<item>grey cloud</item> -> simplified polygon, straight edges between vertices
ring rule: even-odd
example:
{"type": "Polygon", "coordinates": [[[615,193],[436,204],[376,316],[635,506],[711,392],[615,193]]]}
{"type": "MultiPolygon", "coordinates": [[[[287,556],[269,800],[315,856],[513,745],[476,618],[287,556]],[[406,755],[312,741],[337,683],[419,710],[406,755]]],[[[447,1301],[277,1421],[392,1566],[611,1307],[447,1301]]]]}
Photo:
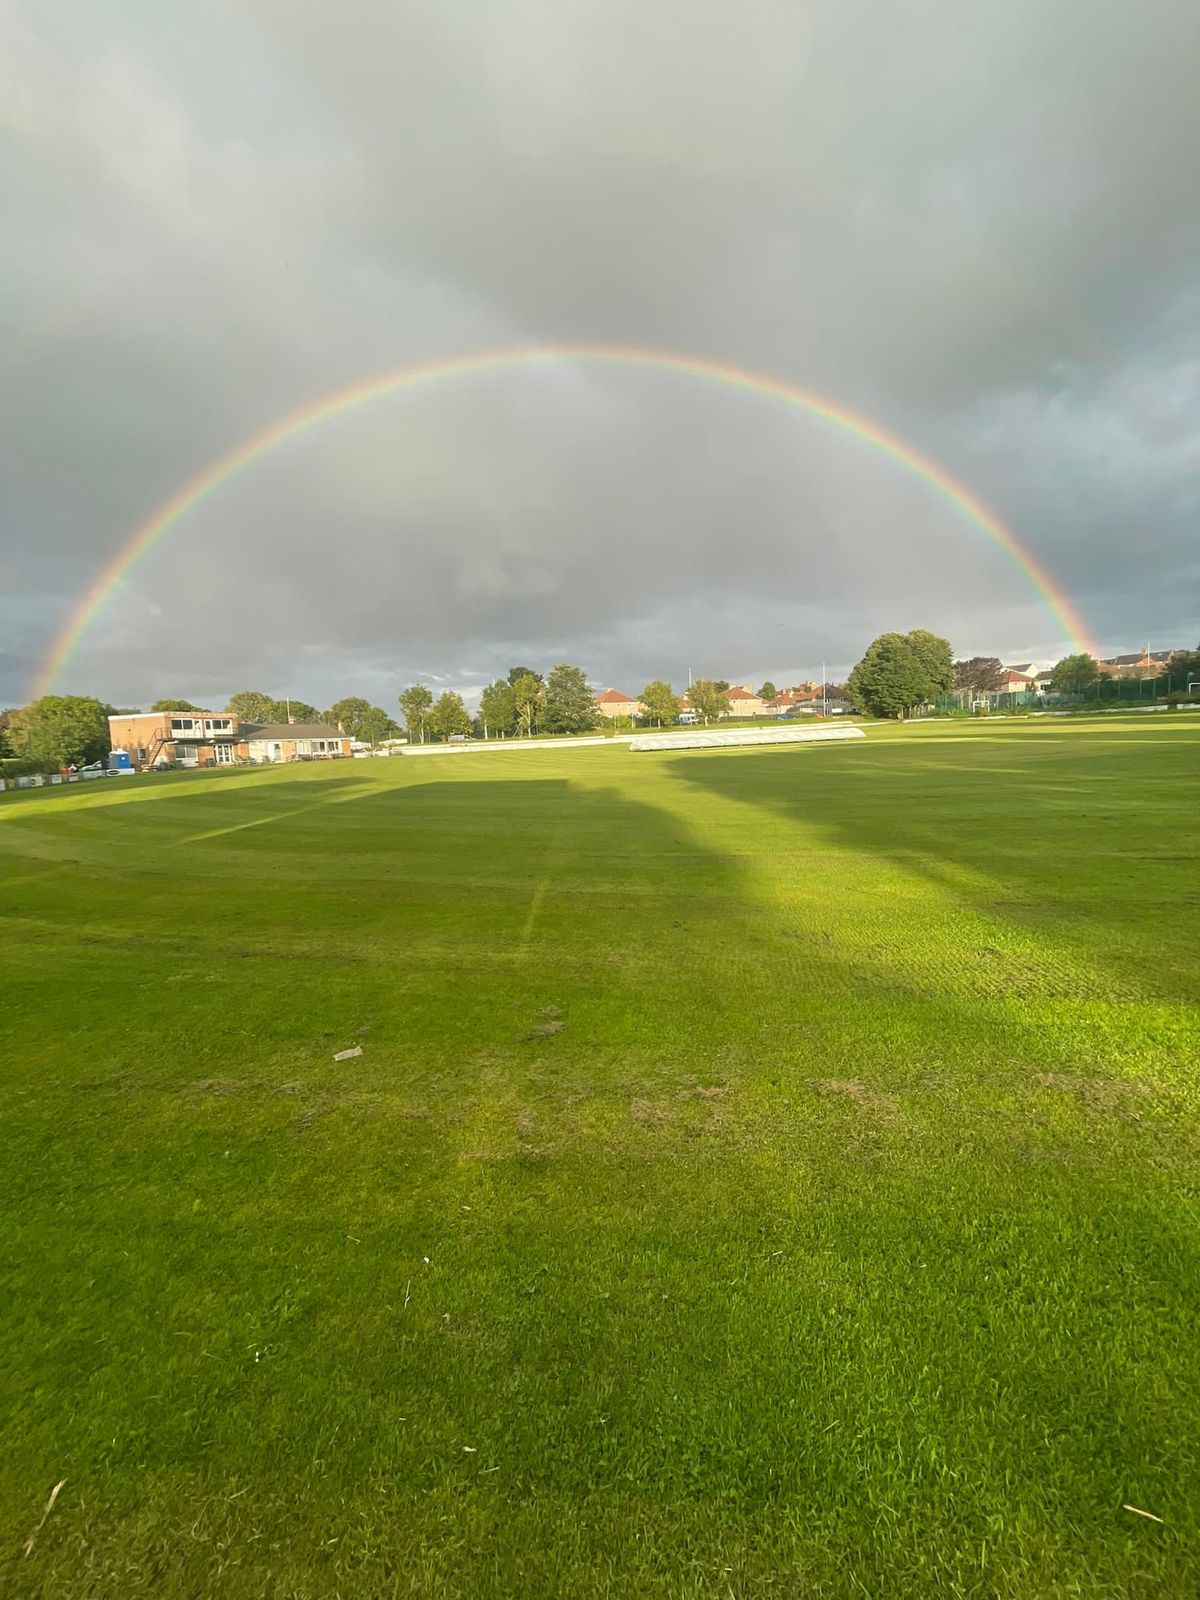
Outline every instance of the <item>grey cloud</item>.
{"type": "MultiPolygon", "coordinates": [[[[7,233],[0,324],[8,355],[0,383],[2,697],[17,699],[71,604],[149,511],[230,446],[298,406],[376,372],[477,348],[569,340],[647,343],[770,371],[867,411],[983,493],[1074,596],[1103,643],[1195,641],[1200,174],[1200,11],[1190,4],[873,4],[634,7],[632,0],[441,7],[258,0],[196,12],[19,0],[0,19],[0,179],[7,233]]],[[[824,423],[671,375],[558,365],[392,398],[284,449],[212,497],[132,573],[75,658],[68,685],[126,703],[173,691],[215,698],[250,681],[324,700],[363,688],[384,699],[419,672],[463,684],[523,659],[579,659],[604,683],[696,670],[782,677],[850,662],[873,632],[890,625],[936,625],[966,651],[1053,654],[1062,635],[1010,566],[925,486],[824,423]]]]}

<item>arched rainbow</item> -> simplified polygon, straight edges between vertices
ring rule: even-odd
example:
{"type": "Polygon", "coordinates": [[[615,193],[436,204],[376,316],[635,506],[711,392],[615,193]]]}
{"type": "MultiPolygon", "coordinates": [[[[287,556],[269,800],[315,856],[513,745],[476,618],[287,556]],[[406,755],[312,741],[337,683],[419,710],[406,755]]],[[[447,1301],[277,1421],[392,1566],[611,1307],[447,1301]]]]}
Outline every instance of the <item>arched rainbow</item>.
{"type": "Polygon", "coordinates": [[[710,381],[783,403],[828,422],[875,447],[939,493],[1003,550],[1035,589],[1073,647],[1095,653],[1086,626],[1065,593],[1004,523],[967,489],[935,463],[875,423],[837,403],[785,381],[707,359],[635,347],[575,344],[499,350],[416,365],[350,386],[285,417],[208,466],[149,517],[120,547],[85,593],[54,642],[34,685],[34,698],[52,690],[91,624],[118,584],[170,529],[231,479],[271,451],[320,424],[388,396],[425,385],[549,362],[588,362],[661,371],[710,381]]]}

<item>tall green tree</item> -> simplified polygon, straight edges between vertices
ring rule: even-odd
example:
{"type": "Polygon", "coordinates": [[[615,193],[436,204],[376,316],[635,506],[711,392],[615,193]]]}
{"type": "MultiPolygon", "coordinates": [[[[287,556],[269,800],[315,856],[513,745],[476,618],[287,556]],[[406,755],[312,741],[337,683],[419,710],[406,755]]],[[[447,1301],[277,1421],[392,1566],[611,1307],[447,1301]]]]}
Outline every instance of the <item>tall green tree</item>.
{"type": "Polygon", "coordinates": [[[767,679],[761,686],[758,692],[761,699],[765,702],[769,703],[777,698],[778,692],[776,685],[767,679]]]}
{"type": "Polygon", "coordinates": [[[540,685],[543,681],[542,675],[527,667],[521,666],[514,666],[509,669],[506,680],[514,688],[518,679],[525,676],[533,677],[540,685]]]}
{"type": "Polygon", "coordinates": [[[953,662],[954,682],[955,690],[984,693],[998,691],[1004,669],[999,659],[994,657],[977,657],[953,662]]]}
{"type": "Polygon", "coordinates": [[[545,682],[544,705],[541,724],[544,731],[552,733],[586,733],[595,729],[599,720],[594,694],[581,668],[561,662],[551,668],[545,682]]]}
{"type": "Polygon", "coordinates": [[[366,737],[362,731],[363,721],[374,709],[366,699],[359,697],[346,697],[334,703],[321,719],[333,725],[340,725],[351,738],[362,739],[366,737]]]}
{"type": "Polygon", "coordinates": [[[720,682],[698,678],[691,684],[688,693],[692,708],[706,724],[712,721],[718,721],[729,713],[730,705],[727,683],[722,687],[720,682]]]}
{"type": "Polygon", "coordinates": [[[875,639],[849,676],[848,687],[851,699],[860,711],[878,717],[902,717],[931,697],[932,687],[928,671],[914,649],[909,637],[899,633],[887,633],[875,639]]]}
{"type": "Polygon", "coordinates": [[[290,721],[298,723],[316,723],[321,721],[320,713],[316,707],[299,699],[289,698],[274,699],[271,704],[269,721],[282,724],[290,721]]]}
{"type": "Polygon", "coordinates": [[[386,740],[399,737],[400,729],[393,719],[380,707],[368,705],[366,711],[357,718],[357,732],[351,736],[374,747],[386,740]]]}
{"type": "Polygon", "coordinates": [[[1100,676],[1098,664],[1090,654],[1084,652],[1067,656],[1058,662],[1052,670],[1051,687],[1056,694],[1086,694],[1096,683],[1100,676]]]}
{"type": "Polygon", "coordinates": [[[1181,650],[1174,653],[1166,669],[1175,680],[1182,680],[1179,687],[1186,690],[1186,684],[1191,681],[1200,682],[1200,646],[1195,651],[1181,650]]]}
{"type": "Polygon", "coordinates": [[[954,688],[954,668],[951,645],[947,640],[924,629],[914,629],[907,634],[908,643],[927,678],[925,698],[932,701],[936,695],[948,693],[954,688]]]}
{"type": "Polygon", "coordinates": [[[201,712],[205,709],[184,699],[161,699],[154,702],[149,709],[154,712],[193,713],[201,712]]]}
{"type": "Polygon", "coordinates": [[[674,693],[670,684],[663,680],[654,680],[647,684],[639,697],[648,717],[661,727],[665,724],[673,724],[679,715],[680,700],[674,693]]]}
{"type": "Polygon", "coordinates": [[[232,695],[225,708],[226,712],[238,717],[240,721],[266,724],[276,720],[273,714],[274,701],[271,697],[258,691],[242,691],[232,695]]]}
{"type": "Polygon", "coordinates": [[[26,756],[50,769],[73,764],[84,765],[106,757],[110,747],[108,723],[104,705],[92,696],[43,696],[10,716],[8,736],[16,755],[26,756]]]}
{"type": "Polygon", "coordinates": [[[544,698],[544,690],[540,678],[532,673],[524,672],[512,683],[517,732],[529,737],[537,729],[544,698]]]}
{"type": "Polygon", "coordinates": [[[433,697],[431,692],[425,685],[414,685],[404,691],[398,696],[407,735],[410,743],[424,742],[430,712],[433,705],[433,697]]]}
{"type": "Polygon", "coordinates": [[[480,720],[483,726],[485,737],[511,733],[515,730],[516,716],[515,700],[512,686],[506,679],[499,679],[483,688],[480,701],[480,720]]]}
{"type": "Polygon", "coordinates": [[[430,715],[429,724],[432,731],[447,740],[454,735],[468,734],[471,730],[471,718],[460,695],[454,692],[446,691],[441,694],[430,715]]]}
{"type": "MultiPolygon", "coordinates": [[[[711,680],[718,691],[725,693],[729,691],[731,686],[728,680],[711,680]]],[[[704,682],[709,680],[700,680],[704,682]]]]}

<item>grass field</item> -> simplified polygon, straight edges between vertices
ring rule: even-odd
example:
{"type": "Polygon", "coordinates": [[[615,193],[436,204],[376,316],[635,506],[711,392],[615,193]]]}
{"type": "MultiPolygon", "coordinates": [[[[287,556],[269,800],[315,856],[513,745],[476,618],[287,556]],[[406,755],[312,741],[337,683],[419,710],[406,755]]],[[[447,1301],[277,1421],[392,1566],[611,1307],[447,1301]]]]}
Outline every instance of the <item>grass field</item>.
{"type": "Polygon", "coordinates": [[[1200,940],[1200,724],[1168,718],[874,729],[850,746],[640,756],[616,748],[135,779],[0,799],[0,905],[5,943],[0,1378],[0,1595],[59,1600],[387,1596],[1194,1597],[1200,1587],[1200,1238],[1197,1227],[1200,940]],[[67,1481],[27,1556],[22,1551],[60,1479],[67,1481]]]}

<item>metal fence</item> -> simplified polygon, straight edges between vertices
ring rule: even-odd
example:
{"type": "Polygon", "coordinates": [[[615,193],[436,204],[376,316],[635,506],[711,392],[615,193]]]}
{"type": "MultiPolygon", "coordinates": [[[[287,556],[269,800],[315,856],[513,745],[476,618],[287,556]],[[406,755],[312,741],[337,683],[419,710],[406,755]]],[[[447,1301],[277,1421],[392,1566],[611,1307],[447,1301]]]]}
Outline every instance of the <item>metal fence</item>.
{"type": "Polygon", "coordinates": [[[1052,691],[1041,693],[1034,690],[1006,692],[962,690],[938,696],[934,708],[940,711],[995,711],[1097,705],[1148,705],[1171,696],[1186,696],[1190,693],[1200,701],[1200,679],[1186,674],[1164,674],[1158,677],[1144,678],[1106,676],[1099,679],[1085,693],[1059,694],[1052,691]]]}

